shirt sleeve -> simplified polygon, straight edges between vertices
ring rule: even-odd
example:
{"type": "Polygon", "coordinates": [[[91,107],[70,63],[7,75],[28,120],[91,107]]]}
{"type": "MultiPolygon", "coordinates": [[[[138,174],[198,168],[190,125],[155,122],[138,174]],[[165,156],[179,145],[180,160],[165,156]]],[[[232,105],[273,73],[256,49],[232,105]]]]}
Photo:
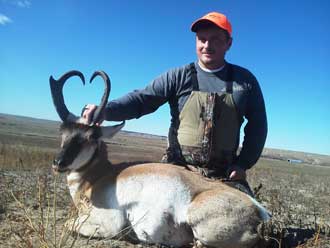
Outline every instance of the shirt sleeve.
{"type": "Polygon", "coordinates": [[[147,114],[151,113],[155,111],[162,105],[169,100],[172,95],[173,94],[176,80],[175,79],[175,74],[172,70],[161,75],[150,83],[147,87],[141,90],[136,90],[122,97],[112,101],[108,103],[105,109],[105,119],[109,121],[120,121],[127,120],[140,117],[147,114]]]}
{"type": "Polygon", "coordinates": [[[267,121],[265,105],[263,96],[258,81],[253,76],[253,83],[249,93],[247,104],[247,108],[245,118],[247,119],[247,123],[244,129],[244,137],[242,147],[236,163],[238,166],[244,169],[248,169],[252,167],[258,160],[261,155],[265,143],[268,130],[267,125],[267,121]]]}

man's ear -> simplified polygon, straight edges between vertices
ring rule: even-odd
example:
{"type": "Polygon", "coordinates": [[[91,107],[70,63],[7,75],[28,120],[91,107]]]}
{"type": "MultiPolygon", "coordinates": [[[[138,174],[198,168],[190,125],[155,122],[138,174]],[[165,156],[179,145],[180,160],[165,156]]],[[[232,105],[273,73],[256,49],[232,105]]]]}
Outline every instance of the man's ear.
{"type": "Polygon", "coordinates": [[[227,44],[227,51],[230,49],[233,41],[233,38],[231,37],[229,37],[227,44]]]}

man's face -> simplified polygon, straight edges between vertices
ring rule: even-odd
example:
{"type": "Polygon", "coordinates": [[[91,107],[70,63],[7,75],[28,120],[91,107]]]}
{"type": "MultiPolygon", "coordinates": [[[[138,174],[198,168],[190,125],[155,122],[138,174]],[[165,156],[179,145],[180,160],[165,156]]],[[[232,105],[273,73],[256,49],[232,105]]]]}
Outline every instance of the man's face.
{"type": "Polygon", "coordinates": [[[228,36],[225,31],[224,31],[219,28],[213,26],[203,29],[197,30],[196,35],[196,50],[199,61],[204,68],[211,69],[216,69],[220,67],[224,64],[224,59],[226,51],[230,48],[232,41],[228,36]]]}

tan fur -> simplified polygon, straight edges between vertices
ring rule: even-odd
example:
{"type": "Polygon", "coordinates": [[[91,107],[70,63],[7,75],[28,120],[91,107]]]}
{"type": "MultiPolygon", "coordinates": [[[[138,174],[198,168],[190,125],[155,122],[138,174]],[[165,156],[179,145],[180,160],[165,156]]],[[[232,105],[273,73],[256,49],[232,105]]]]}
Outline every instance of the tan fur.
{"type": "Polygon", "coordinates": [[[100,142],[92,161],[85,159],[86,163],[68,174],[68,185],[75,204],[79,210],[79,217],[73,225],[82,235],[108,238],[115,236],[128,226],[133,230],[138,240],[149,243],[160,243],[176,247],[188,244],[195,240],[199,240],[202,244],[212,247],[222,247],[241,248],[252,247],[259,239],[257,227],[265,218],[265,211],[248,195],[217,180],[210,180],[181,166],[159,163],[153,163],[130,165],[113,165],[108,161],[106,148],[104,143],[100,142]]]}

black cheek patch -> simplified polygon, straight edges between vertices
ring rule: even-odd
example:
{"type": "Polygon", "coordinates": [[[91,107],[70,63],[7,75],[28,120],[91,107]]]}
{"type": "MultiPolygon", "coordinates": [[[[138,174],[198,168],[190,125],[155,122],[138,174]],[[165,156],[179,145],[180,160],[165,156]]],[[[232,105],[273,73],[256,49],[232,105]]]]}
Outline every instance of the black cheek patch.
{"type": "Polygon", "coordinates": [[[80,153],[82,146],[83,145],[79,142],[77,141],[79,140],[78,137],[74,137],[71,141],[65,144],[64,145],[61,150],[57,157],[58,160],[62,161],[60,165],[60,167],[66,167],[70,165],[78,155],[80,153]]]}

